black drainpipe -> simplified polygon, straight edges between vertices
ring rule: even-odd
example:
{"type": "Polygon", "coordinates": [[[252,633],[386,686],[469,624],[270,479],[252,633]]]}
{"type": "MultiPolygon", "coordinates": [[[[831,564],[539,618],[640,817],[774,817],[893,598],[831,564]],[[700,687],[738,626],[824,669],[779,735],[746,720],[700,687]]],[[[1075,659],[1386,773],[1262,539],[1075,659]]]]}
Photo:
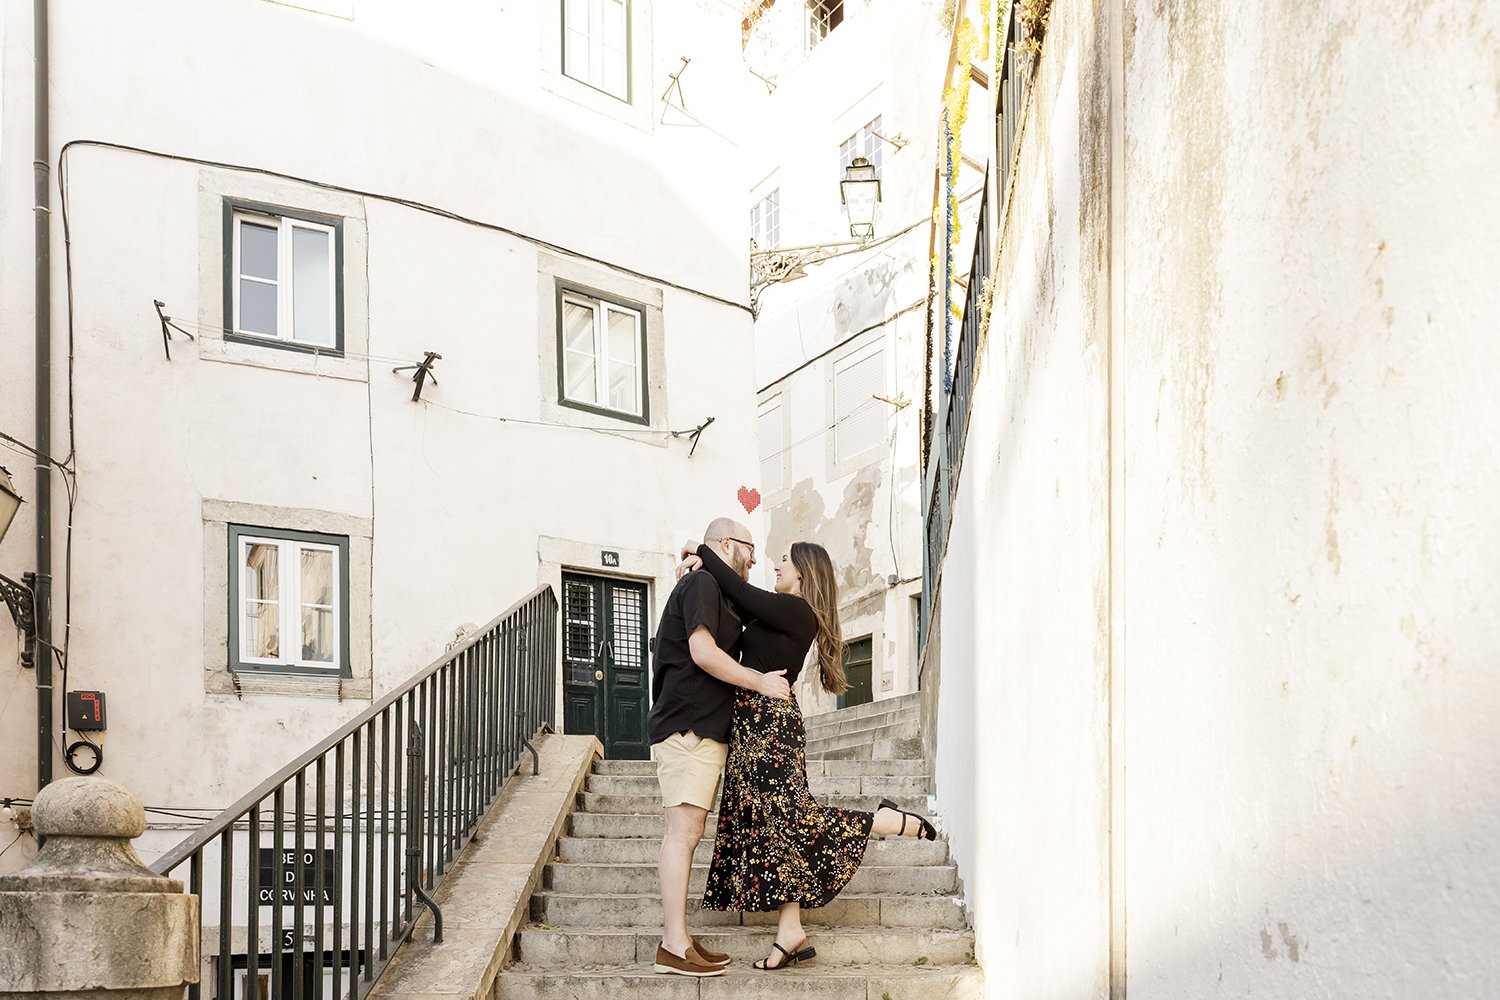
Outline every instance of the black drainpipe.
{"type": "Polygon", "coordinates": [[[51,625],[52,542],[51,469],[47,456],[51,454],[51,404],[50,253],[50,185],[48,37],[48,0],[34,0],[34,172],[35,210],[35,446],[37,451],[36,518],[37,563],[34,587],[38,654],[35,665],[38,706],[38,791],[52,781],[52,742],[53,708],[51,625]]]}

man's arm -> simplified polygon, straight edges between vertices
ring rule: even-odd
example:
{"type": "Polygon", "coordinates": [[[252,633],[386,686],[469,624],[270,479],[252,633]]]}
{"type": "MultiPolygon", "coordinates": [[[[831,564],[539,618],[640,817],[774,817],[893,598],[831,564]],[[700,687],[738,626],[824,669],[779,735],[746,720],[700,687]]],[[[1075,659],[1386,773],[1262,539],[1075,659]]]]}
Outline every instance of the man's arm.
{"type": "Polygon", "coordinates": [[[743,666],[719,648],[707,626],[701,625],[689,636],[689,648],[694,664],[721,681],[781,700],[790,700],[790,687],[784,676],[786,670],[764,673],[743,666]]]}

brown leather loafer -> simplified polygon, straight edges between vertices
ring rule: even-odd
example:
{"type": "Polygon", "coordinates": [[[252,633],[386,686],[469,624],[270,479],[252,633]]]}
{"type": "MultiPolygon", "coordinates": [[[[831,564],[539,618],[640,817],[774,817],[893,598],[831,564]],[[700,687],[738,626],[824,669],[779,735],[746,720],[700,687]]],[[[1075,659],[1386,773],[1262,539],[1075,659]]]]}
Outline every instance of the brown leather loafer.
{"type": "Polygon", "coordinates": [[[659,945],[655,957],[654,969],[655,973],[674,974],[692,977],[703,978],[722,975],[725,971],[723,966],[708,964],[691,945],[688,949],[685,956],[680,958],[659,945]]]}
{"type": "Polygon", "coordinates": [[[695,936],[691,938],[692,947],[705,962],[711,965],[728,965],[731,960],[727,953],[713,951],[705,947],[695,936]]]}

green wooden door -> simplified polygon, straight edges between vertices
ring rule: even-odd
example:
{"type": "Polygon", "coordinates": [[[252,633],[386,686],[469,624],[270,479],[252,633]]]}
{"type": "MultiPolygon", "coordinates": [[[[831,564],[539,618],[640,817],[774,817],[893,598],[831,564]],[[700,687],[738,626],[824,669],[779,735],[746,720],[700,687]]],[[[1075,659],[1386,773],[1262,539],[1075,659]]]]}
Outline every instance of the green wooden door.
{"type": "Polygon", "coordinates": [[[568,733],[592,733],[600,739],[608,759],[648,759],[649,753],[647,726],[649,692],[646,585],[637,582],[564,573],[564,727],[568,733]]]}
{"type": "Polygon", "coordinates": [[[847,643],[844,652],[844,666],[849,690],[839,696],[838,707],[843,708],[870,703],[873,699],[872,666],[872,637],[867,636],[847,643]]]}

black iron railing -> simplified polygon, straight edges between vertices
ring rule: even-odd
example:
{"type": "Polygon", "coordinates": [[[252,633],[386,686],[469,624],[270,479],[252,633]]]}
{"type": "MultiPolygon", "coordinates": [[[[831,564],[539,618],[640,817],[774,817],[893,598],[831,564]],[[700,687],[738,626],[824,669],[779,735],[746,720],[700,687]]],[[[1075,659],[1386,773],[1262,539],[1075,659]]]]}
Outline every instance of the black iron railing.
{"type": "MultiPolygon", "coordinates": [[[[281,769],[158,860],[152,869],[164,875],[187,865],[190,891],[200,896],[204,955],[217,955],[210,995],[226,1000],[236,995],[234,979],[244,976],[243,996],[291,1000],[364,997],[413,924],[538,731],[554,724],[558,605],[550,586],[534,591],[435,662],[281,769]]],[[[435,913],[435,939],[441,940],[441,916],[435,913]]],[[[202,985],[194,985],[189,1000],[201,1000],[202,985]]]]}
{"type": "Polygon", "coordinates": [[[988,184],[977,219],[974,251],[969,276],[958,345],[955,354],[952,387],[948,400],[944,431],[950,495],[958,480],[963,445],[970,413],[980,336],[986,318],[983,307],[984,291],[990,280],[992,252],[988,224],[988,189],[988,184]]]}
{"type": "MultiPolygon", "coordinates": [[[[974,252],[970,269],[959,342],[953,356],[950,388],[937,390],[935,407],[927,424],[929,439],[925,440],[924,572],[919,617],[919,647],[925,647],[947,541],[952,499],[957,487],[970,414],[979,344],[986,320],[982,303],[992,273],[997,233],[1002,232],[1012,193],[1011,184],[1018,129],[1028,86],[1027,80],[1034,61],[1020,54],[1024,34],[1015,3],[1010,3],[1007,10],[995,104],[996,154],[993,163],[996,199],[991,212],[989,176],[977,222],[974,252]]],[[[940,315],[946,316],[951,306],[944,288],[940,315]]]]}
{"type": "Polygon", "coordinates": [[[998,218],[1004,218],[1010,195],[1010,186],[1018,127],[1026,93],[1028,76],[1018,64],[1023,31],[1015,4],[1011,4],[1003,44],[999,83],[996,92],[996,141],[997,189],[999,196],[996,207],[998,218]]]}

